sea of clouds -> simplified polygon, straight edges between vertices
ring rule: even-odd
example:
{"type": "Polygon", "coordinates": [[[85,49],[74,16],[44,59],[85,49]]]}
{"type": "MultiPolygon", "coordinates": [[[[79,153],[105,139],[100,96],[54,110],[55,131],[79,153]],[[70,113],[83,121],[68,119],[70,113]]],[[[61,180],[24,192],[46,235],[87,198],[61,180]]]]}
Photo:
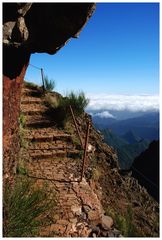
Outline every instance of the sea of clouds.
{"type": "Polygon", "coordinates": [[[158,111],[159,109],[159,95],[120,95],[100,94],[87,94],[86,96],[88,97],[90,101],[88,105],[87,110],[89,112],[96,112],[94,116],[107,117],[113,117],[113,116],[109,111],[113,110],[118,111],[126,111],[137,112],[158,111]]]}

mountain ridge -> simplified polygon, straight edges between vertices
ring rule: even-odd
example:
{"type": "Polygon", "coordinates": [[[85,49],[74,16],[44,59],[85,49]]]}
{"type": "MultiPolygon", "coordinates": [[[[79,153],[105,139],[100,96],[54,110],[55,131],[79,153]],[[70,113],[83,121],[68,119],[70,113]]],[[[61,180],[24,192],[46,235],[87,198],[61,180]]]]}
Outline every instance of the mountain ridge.
{"type": "Polygon", "coordinates": [[[142,153],[148,147],[149,143],[149,141],[142,139],[137,136],[136,136],[130,132],[128,133],[131,133],[131,140],[130,138],[130,134],[128,135],[126,135],[126,139],[125,139],[122,137],[117,135],[110,129],[104,129],[106,130],[101,130],[101,134],[102,133],[104,137],[104,141],[109,145],[113,147],[117,152],[118,155],[119,165],[121,169],[129,169],[131,166],[135,158],[136,157],[142,153]],[[129,135],[129,140],[128,138],[129,135]]]}
{"type": "Polygon", "coordinates": [[[98,117],[98,118],[92,116],[93,121],[96,127],[100,130],[102,130],[108,128],[112,130],[115,133],[120,136],[121,136],[127,133],[125,132],[133,131],[135,135],[136,135],[142,138],[146,139],[150,141],[159,139],[159,112],[156,112],[152,113],[146,113],[143,115],[139,117],[134,118],[130,118],[123,120],[111,119],[102,119],[98,117]],[[101,125],[100,123],[101,120],[101,125]]]}

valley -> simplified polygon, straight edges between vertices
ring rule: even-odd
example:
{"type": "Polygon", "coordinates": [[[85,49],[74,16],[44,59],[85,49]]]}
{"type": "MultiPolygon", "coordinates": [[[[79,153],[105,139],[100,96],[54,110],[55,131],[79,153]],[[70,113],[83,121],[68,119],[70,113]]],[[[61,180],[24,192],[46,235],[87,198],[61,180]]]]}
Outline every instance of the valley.
{"type": "Polygon", "coordinates": [[[139,156],[142,152],[146,150],[151,142],[159,139],[159,112],[152,112],[150,113],[146,113],[134,118],[135,117],[122,120],[119,120],[111,118],[103,118],[92,116],[93,122],[95,126],[103,135],[105,142],[116,149],[118,156],[121,169],[129,169],[131,166],[135,158],[139,156]]]}

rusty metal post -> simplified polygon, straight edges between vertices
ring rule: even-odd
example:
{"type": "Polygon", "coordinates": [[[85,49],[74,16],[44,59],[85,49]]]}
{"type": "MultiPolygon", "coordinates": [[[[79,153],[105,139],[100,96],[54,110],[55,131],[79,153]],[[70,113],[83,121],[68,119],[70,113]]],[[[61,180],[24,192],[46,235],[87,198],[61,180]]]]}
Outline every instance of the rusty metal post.
{"type": "Polygon", "coordinates": [[[83,160],[82,171],[81,176],[81,180],[79,181],[82,181],[84,175],[85,161],[86,163],[87,154],[87,150],[89,137],[90,123],[88,120],[87,126],[86,137],[84,151],[83,160]]]}
{"type": "Polygon", "coordinates": [[[41,70],[41,74],[43,86],[43,92],[45,92],[45,88],[44,79],[44,75],[42,67],[41,70]]]}
{"type": "Polygon", "coordinates": [[[73,119],[74,124],[77,131],[77,133],[79,137],[80,142],[83,149],[84,149],[84,146],[82,138],[79,130],[77,125],[74,113],[72,108],[70,104],[69,108],[70,107],[71,114],[73,119]]]}

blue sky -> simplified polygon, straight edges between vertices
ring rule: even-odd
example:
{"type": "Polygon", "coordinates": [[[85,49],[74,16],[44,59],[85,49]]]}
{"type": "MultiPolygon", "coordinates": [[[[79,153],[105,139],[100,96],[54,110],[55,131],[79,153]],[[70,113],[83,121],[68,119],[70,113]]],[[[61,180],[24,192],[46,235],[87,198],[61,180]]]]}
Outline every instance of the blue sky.
{"type": "MultiPolygon", "coordinates": [[[[34,54],[31,56],[30,63],[43,68],[48,77],[56,80],[56,90],[64,94],[68,91],[73,90],[82,90],[87,94],[98,94],[102,93],[113,94],[122,94],[139,95],[143,94],[150,95],[159,95],[159,7],[158,3],[98,3],[94,14],[82,31],[78,39],[71,39],[70,42],[54,55],[42,54],[34,54]]],[[[40,82],[40,75],[39,71],[29,66],[25,79],[35,82],[40,82]]]]}

